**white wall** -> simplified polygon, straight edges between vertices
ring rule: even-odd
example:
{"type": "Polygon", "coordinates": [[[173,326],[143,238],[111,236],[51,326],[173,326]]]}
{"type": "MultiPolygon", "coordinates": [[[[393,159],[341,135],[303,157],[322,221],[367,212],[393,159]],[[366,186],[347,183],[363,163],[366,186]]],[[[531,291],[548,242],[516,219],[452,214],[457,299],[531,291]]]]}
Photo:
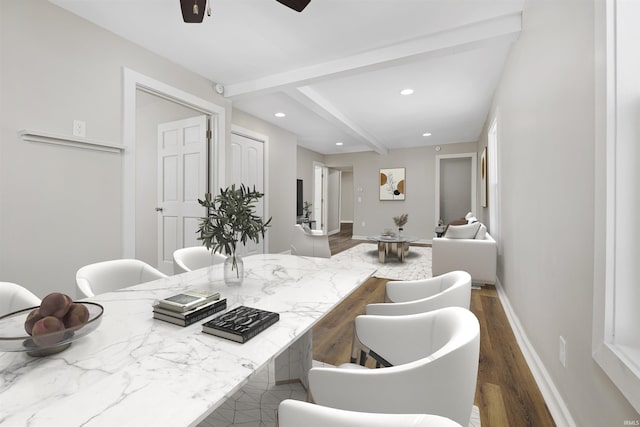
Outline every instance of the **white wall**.
{"type": "MultiPolygon", "coordinates": [[[[268,136],[269,142],[265,157],[267,165],[265,170],[268,170],[266,182],[269,188],[265,190],[268,198],[268,215],[272,217],[272,223],[268,231],[269,235],[269,243],[268,252],[273,253],[283,252],[290,249],[290,235],[296,220],[296,169],[293,165],[297,165],[297,139],[295,135],[243,112],[239,110],[233,109],[232,123],[258,133],[268,136]]],[[[227,166],[227,171],[231,170],[227,166]]]]}
{"type": "MultiPolygon", "coordinates": [[[[601,56],[594,56],[596,43],[594,8],[601,1],[569,0],[555,2],[544,0],[530,0],[525,3],[522,32],[509,57],[489,119],[498,114],[501,178],[501,227],[503,256],[499,260],[499,279],[527,337],[577,425],[587,427],[623,425],[624,420],[639,420],[638,415],[591,358],[594,270],[604,263],[602,252],[595,258],[594,232],[601,233],[602,221],[594,221],[604,207],[596,204],[594,195],[595,133],[594,129],[596,69],[604,64],[601,56]],[[559,363],[559,336],[567,340],[567,368],[559,363]]],[[[480,146],[486,145],[486,128],[480,146]]]]}
{"type": "Polygon", "coordinates": [[[297,149],[297,178],[303,180],[303,200],[313,204],[313,193],[314,171],[313,163],[316,162],[324,164],[325,156],[302,147],[298,146],[297,149]]]}
{"type": "Polygon", "coordinates": [[[214,93],[211,82],[43,0],[0,1],[0,176],[0,280],[18,282],[41,297],[55,290],[75,296],[75,273],[79,267],[92,262],[120,257],[122,253],[122,156],[118,154],[24,142],[17,138],[17,131],[27,128],[70,136],[74,118],[86,121],[87,138],[114,143],[122,143],[122,68],[126,67],[225,107],[230,117],[230,103],[214,93]]]}

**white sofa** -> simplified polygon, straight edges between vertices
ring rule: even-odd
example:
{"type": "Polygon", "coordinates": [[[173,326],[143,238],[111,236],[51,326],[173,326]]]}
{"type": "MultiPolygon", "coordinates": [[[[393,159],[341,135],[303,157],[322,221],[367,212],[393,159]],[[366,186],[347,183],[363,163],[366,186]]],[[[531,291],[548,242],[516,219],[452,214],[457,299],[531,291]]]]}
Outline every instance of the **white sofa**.
{"type": "Polygon", "coordinates": [[[472,282],[482,284],[496,284],[497,245],[495,241],[488,232],[480,233],[481,235],[476,238],[456,238],[446,237],[451,234],[448,229],[447,232],[443,237],[433,239],[432,244],[432,272],[433,276],[437,276],[452,271],[460,270],[468,272],[472,278],[472,282]]]}

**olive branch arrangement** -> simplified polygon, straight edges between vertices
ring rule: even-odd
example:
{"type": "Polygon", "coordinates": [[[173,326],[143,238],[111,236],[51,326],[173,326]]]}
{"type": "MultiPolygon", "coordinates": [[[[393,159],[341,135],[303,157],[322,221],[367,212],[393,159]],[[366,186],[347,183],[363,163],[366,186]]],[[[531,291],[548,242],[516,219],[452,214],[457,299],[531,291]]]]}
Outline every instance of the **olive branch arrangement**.
{"type": "Polygon", "coordinates": [[[264,238],[265,233],[271,222],[271,217],[264,223],[262,218],[255,214],[255,202],[265,195],[254,188],[250,189],[242,183],[238,189],[234,184],[226,189],[220,189],[220,193],[213,199],[211,193],[206,193],[204,200],[198,199],[199,204],[207,209],[207,216],[201,219],[198,240],[202,240],[207,249],[213,252],[225,253],[232,257],[232,270],[237,267],[236,256],[236,247],[238,242],[245,244],[250,240],[259,243],[260,237],[264,238]]]}

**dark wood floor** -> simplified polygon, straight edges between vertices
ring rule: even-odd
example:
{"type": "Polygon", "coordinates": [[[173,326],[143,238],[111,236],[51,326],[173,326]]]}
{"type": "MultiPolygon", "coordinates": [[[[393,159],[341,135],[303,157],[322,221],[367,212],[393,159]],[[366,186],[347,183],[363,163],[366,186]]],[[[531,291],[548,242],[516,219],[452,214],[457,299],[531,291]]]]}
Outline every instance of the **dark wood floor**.
{"type": "MultiPolygon", "coordinates": [[[[472,292],[471,311],[478,317],[481,328],[481,339],[479,369],[475,400],[475,405],[479,407],[482,427],[525,426],[546,427],[555,425],[538,388],[519,348],[497,295],[495,287],[487,286],[472,292]]],[[[346,299],[313,328],[313,359],[336,365],[349,361],[353,331],[353,319],[358,315],[363,314],[366,304],[384,301],[385,279],[371,278],[346,299]]],[[[333,255],[363,242],[351,239],[352,231],[350,224],[343,224],[340,234],[330,236],[330,244],[333,255]]]]}

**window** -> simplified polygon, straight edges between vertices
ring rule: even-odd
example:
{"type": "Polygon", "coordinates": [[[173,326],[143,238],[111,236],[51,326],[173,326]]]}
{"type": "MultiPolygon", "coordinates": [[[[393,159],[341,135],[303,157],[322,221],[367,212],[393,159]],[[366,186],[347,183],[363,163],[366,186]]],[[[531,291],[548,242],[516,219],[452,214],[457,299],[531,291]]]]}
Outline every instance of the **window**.
{"type": "Polygon", "coordinates": [[[606,0],[606,109],[604,113],[606,138],[606,171],[601,175],[606,182],[605,195],[598,200],[606,204],[606,228],[604,233],[605,265],[603,276],[597,274],[594,289],[594,358],[634,407],[640,413],[640,336],[637,332],[637,326],[640,322],[640,264],[640,222],[636,219],[640,208],[640,153],[637,142],[640,137],[640,129],[637,124],[640,117],[640,57],[637,53],[637,41],[640,37],[640,29],[637,24],[640,19],[640,2],[632,0],[606,0]],[[598,282],[602,278],[604,282],[604,288],[598,282]]]}
{"type": "Polygon", "coordinates": [[[498,253],[501,254],[500,235],[500,202],[499,179],[499,165],[498,136],[498,116],[496,112],[496,116],[493,120],[489,128],[488,135],[488,145],[487,149],[488,153],[488,193],[489,221],[490,233],[495,240],[498,246],[498,253]]]}

